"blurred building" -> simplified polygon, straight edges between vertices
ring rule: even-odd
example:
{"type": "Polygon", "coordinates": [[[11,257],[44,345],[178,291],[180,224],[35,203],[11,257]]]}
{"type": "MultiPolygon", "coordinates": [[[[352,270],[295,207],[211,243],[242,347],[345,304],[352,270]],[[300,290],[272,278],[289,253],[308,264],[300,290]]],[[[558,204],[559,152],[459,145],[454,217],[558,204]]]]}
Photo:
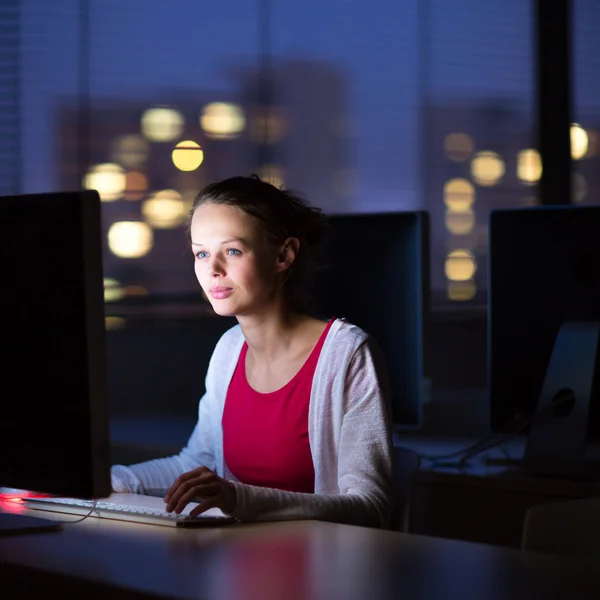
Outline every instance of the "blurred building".
{"type": "Polygon", "coordinates": [[[235,66],[230,69],[231,76],[239,83],[240,94],[239,101],[250,116],[250,128],[246,137],[246,152],[251,170],[301,194],[311,203],[330,213],[344,212],[349,209],[352,194],[354,133],[349,112],[347,86],[343,72],[338,68],[322,62],[291,60],[275,63],[266,71],[253,67],[242,68],[235,66]]]}
{"type": "Polygon", "coordinates": [[[345,91],[341,76],[326,65],[301,62],[277,64],[267,84],[278,93],[266,96],[255,68],[231,68],[235,92],[230,94],[204,90],[196,92],[181,91],[165,93],[160,99],[94,99],[90,106],[83,107],[76,100],[64,102],[58,112],[58,145],[55,165],[61,189],[93,188],[99,191],[103,201],[105,236],[105,273],[128,293],[174,294],[196,292],[197,285],[192,271],[185,227],[194,196],[205,183],[234,175],[256,173],[275,185],[292,189],[327,211],[342,212],[347,204],[351,148],[346,136],[345,91]]]}
{"type": "Polygon", "coordinates": [[[205,92],[195,93],[181,92],[175,100],[162,97],[160,101],[136,100],[95,100],[85,111],[76,104],[64,104],[59,111],[59,148],[56,154],[56,167],[62,189],[92,188],[99,190],[103,203],[103,221],[106,233],[105,258],[105,274],[121,283],[140,287],[157,294],[196,291],[196,284],[188,262],[181,257],[189,253],[185,228],[192,201],[199,189],[209,181],[228,176],[236,172],[242,159],[239,138],[245,127],[241,110],[221,94],[205,92]]]}
{"type": "MultiPolygon", "coordinates": [[[[448,105],[430,105],[425,112],[424,147],[428,149],[424,159],[424,206],[431,214],[432,288],[450,300],[467,301],[475,299],[486,289],[488,220],[492,210],[539,204],[537,185],[542,173],[542,163],[536,148],[535,130],[530,111],[524,106],[499,99],[476,103],[466,98],[448,105]]],[[[589,119],[584,126],[573,124],[571,128],[573,166],[573,199],[575,203],[598,202],[600,195],[600,158],[597,146],[597,127],[589,119]]]]}

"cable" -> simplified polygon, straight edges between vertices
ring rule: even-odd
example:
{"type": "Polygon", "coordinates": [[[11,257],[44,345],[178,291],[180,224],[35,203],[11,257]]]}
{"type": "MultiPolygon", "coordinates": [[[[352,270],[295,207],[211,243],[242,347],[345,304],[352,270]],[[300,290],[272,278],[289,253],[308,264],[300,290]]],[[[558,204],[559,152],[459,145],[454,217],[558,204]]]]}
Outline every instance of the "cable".
{"type": "Polygon", "coordinates": [[[94,500],[92,506],[90,510],[87,514],[80,518],[73,521],[59,521],[60,523],[65,524],[73,524],[78,523],[88,518],[96,508],[97,502],[97,500],[94,500]]]}
{"type": "MultiPolygon", "coordinates": [[[[467,447],[451,453],[439,455],[420,455],[421,459],[436,463],[442,460],[446,460],[454,458],[462,457],[459,463],[462,469],[465,462],[486,451],[507,443],[511,439],[519,435],[530,425],[544,416],[550,411],[571,400],[569,397],[564,397],[525,420],[521,422],[517,423],[516,430],[512,432],[504,434],[492,434],[487,436],[467,447]]],[[[504,452],[510,458],[507,450],[505,448],[504,452]]]]}
{"type": "MultiPolygon", "coordinates": [[[[57,520],[56,523],[63,524],[73,524],[81,522],[89,517],[96,508],[97,504],[97,500],[93,500],[93,503],[88,513],[80,518],[70,521],[61,520],[57,520]]],[[[13,499],[5,499],[4,502],[11,502],[22,506],[23,504],[20,498],[15,498],[13,499]]],[[[49,512],[52,512],[49,508],[49,512]]]]}

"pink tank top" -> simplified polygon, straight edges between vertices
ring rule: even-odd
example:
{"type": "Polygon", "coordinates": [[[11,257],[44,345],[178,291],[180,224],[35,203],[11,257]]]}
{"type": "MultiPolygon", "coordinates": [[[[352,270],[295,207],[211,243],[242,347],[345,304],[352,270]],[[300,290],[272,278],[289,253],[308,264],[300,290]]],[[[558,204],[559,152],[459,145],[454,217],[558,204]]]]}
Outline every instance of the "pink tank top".
{"type": "Polygon", "coordinates": [[[283,387],[271,393],[260,393],[251,388],[246,378],[245,361],[248,347],[244,342],[236,368],[228,389],[222,420],[224,460],[231,473],[241,482],[253,485],[297,492],[314,493],[314,469],[308,435],[308,414],[313,377],[322,347],[333,320],[328,323],[310,355],[295,376],[283,387]]]}

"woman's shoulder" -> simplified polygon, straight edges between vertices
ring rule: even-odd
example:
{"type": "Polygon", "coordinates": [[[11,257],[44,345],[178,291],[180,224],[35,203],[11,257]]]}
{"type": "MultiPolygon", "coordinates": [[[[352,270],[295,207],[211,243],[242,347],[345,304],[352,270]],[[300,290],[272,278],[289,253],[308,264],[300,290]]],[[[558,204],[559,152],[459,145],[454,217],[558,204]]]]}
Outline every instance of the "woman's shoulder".
{"type": "Polygon", "coordinates": [[[367,331],[347,319],[343,317],[337,317],[332,324],[332,332],[335,332],[335,336],[340,339],[349,340],[355,340],[359,343],[366,340],[370,337],[367,331]]]}
{"type": "Polygon", "coordinates": [[[359,326],[349,321],[343,317],[336,317],[332,324],[330,330],[331,345],[336,347],[345,346],[343,347],[357,348],[372,339],[370,334],[359,326]]]}
{"type": "Polygon", "coordinates": [[[211,380],[215,377],[225,376],[233,367],[237,360],[244,340],[240,325],[236,324],[223,332],[218,340],[213,350],[209,365],[207,376],[211,380]]]}

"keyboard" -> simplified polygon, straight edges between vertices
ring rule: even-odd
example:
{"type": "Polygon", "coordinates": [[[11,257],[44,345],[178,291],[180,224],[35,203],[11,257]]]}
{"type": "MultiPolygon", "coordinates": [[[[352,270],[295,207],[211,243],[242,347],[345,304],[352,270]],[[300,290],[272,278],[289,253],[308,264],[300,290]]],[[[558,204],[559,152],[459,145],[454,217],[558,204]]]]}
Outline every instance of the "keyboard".
{"type": "Polygon", "coordinates": [[[189,512],[199,503],[190,502],[180,514],[165,512],[166,505],[163,498],[138,494],[120,493],[114,493],[107,498],[96,500],[96,505],[92,511],[95,501],[61,497],[23,497],[22,502],[25,507],[36,510],[63,513],[83,517],[89,514],[89,518],[102,518],[157,525],[176,527],[195,527],[211,525],[221,525],[237,522],[235,518],[227,515],[217,508],[211,508],[197,516],[190,516],[189,512]]]}

